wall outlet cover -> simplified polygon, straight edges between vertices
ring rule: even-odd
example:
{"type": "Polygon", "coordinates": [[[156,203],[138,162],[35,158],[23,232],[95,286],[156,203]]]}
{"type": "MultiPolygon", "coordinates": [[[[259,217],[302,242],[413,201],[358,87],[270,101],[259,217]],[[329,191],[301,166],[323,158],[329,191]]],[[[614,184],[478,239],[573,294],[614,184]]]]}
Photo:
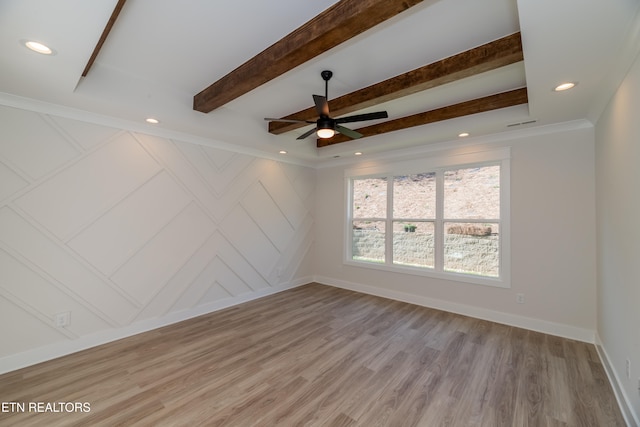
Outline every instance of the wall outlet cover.
{"type": "Polygon", "coordinates": [[[54,320],[55,318],[55,325],[58,327],[65,327],[69,325],[70,323],[70,312],[63,312],[55,315],[54,320]]]}

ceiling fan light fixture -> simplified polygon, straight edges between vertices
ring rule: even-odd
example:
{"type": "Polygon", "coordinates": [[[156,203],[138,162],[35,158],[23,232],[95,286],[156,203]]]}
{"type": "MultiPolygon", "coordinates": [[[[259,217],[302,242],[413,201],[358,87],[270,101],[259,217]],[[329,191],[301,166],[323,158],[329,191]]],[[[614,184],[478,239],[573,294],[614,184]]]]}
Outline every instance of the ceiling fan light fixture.
{"type": "Polygon", "coordinates": [[[318,138],[325,139],[330,138],[334,136],[336,132],[335,130],[335,126],[334,122],[330,119],[326,117],[321,117],[317,122],[317,129],[316,133],[318,138]]]}
{"type": "Polygon", "coordinates": [[[319,138],[325,139],[333,137],[335,134],[335,130],[334,130],[330,128],[321,128],[323,129],[318,129],[316,133],[319,138]]]}

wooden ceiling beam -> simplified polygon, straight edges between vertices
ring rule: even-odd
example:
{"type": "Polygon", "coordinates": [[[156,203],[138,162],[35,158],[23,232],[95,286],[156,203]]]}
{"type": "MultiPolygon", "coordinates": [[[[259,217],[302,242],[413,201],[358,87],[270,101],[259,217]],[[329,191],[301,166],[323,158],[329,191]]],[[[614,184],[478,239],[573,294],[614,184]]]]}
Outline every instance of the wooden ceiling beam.
{"type": "Polygon", "coordinates": [[[98,42],[94,48],[92,54],[81,75],[82,77],[86,77],[89,71],[96,59],[111,30],[113,27],[126,1],[127,0],[118,0],[118,1],[104,29],[98,42]]]}
{"type": "Polygon", "coordinates": [[[193,105],[194,110],[207,113],[254,89],[338,45],[419,3],[424,0],[341,0],[225,76],[194,96],[193,105]]]}
{"type": "MultiPolygon", "coordinates": [[[[361,128],[355,129],[365,137],[367,137],[432,123],[479,113],[513,106],[528,103],[527,88],[521,88],[460,103],[409,116],[387,121],[382,123],[361,128]]],[[[351,139],[337,133],[332,139],[317,139],[317,147],[323,147],[344,142],[351,141],[351,139]]]]}
{"type": "MultiPolygon", "coordinates": [[[[523,61],[523,54],[521,40],[521,34],[518,32],[453,56],[435,62],[340,97],[330,100],[330,108],[332,117],[337,117],[385,102],[488,71],[514,63],[523,61]]],[[[279,122],[269,122],[269,132],[273,134],[281,134],[307,125],[305,124],[279,122]]],[[[296,120],[314,120],[318,118],[315,107],[305,109],[281,118],[296,120]]]]}

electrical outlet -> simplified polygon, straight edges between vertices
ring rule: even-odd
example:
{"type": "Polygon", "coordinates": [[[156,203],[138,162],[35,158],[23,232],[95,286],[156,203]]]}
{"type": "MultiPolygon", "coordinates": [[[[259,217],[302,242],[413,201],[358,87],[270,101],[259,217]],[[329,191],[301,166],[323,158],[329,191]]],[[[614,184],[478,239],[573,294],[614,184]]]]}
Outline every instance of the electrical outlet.
{"type": "Polygon", "coordinates": [[[54,318],[56,327],[65,327],[69,325],[70,323],[70,318],[71,312],[67,311],[69,312],[64,312],[56,314],[54,318]]]}
{"type": "Polygon", "coordinates": [[[524,304],[525,302],[525,295],[523,293],[520,293],[516,294],[516,302],[519,304],[524,304]]]}
{"type": "Polygon", "coordinates": [[[628,379],[631,379],[631,367],[630,360],[628,359],[626,359],[626,375],[628,379]]]}

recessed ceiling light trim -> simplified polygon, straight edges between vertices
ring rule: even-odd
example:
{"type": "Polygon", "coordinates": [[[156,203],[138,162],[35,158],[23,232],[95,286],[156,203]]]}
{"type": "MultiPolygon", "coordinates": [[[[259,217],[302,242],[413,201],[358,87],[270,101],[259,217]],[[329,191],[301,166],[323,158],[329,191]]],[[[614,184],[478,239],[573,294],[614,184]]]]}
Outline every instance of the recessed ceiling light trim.
{"type": "Polygon", "coordinates": [[[145,119],[146,122],[152,124],[159,124],[159,120],[151,117],[145,119]]]}
{"type": "Polygon", "coordinates": [[[574,88],[577,84],[576,82],[565,82],[556,86],[553,90],[557,92],[559,92],[567,90],[574,88]]]}
{"type": "Polygon", "coordinates": [[[47,55],[55,55],[56,52],[48,46],[42,43],[32,40],[21,40],[20,43],[30,50],[40,54],[47,55]]]}

